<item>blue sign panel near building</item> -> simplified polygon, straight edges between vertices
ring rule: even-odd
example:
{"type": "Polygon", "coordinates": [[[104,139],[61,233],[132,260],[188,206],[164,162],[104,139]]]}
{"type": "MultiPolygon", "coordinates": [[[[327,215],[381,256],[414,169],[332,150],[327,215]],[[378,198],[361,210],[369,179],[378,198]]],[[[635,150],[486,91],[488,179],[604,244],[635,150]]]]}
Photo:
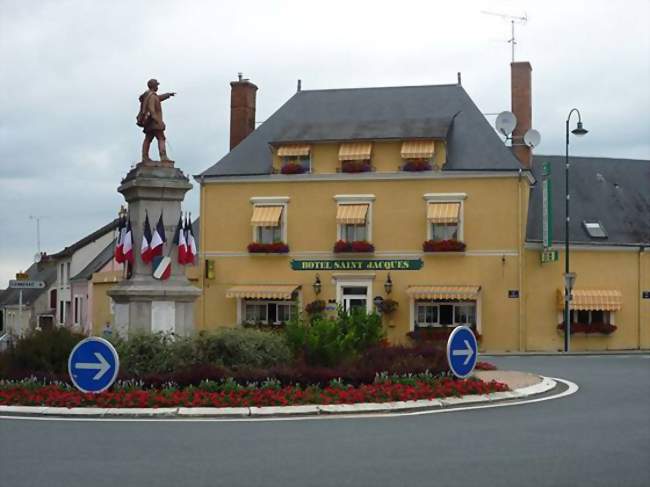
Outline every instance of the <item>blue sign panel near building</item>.
{"type": "Polygon", "coordinates": [[[109,388],[116,379],[119,369],[119,358],[117,352],[110,342],[102,338],[96,337],[90,337],[81,341],[73,348],[68,361],[68,369],[71,380],[76,387],[83,392],[99,393],[109,388]]]}
{"type": "Polygon", "coordinates": [[[452,331],[449,337],[447,345],[447,357],[450,369],[455,376],[459,378],[465,378],[471,374],[477,361],[478,355],[478,348],[477,341],[474,334],[471,329],[465,326],[459,326],[452,331]]]}

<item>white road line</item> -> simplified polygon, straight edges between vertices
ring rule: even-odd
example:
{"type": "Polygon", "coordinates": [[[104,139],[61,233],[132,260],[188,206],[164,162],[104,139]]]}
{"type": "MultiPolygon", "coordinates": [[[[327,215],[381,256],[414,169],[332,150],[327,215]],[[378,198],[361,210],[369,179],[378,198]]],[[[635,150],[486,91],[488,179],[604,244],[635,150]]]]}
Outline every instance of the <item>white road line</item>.
{"type": "Polygon", "coordinates": [[[550,378],[567,386],[567,390],[554,395],[538,398],[479,405],[428,410],[397,413],[384,413],[350,414],[342,415],[330,414],[313,416],[291,417],[275,417],[221,418],[171,418],[167,419],[159,418],[89,418],[67,417],[44,417],[22,416],[0,416],[0,419],[38,421],[68,421],[91,422],[140,422],[145,423],[160,422],[171,423],[204,422],[253,422],[317,420],[340,419],[381,418],[397,418],[405,416],[413,416],[444,413],[449,413],[501,407],[517,406],[562,398],[576,393],[579,389],[578,385],[570,381],[552,377],[550,378]]]}

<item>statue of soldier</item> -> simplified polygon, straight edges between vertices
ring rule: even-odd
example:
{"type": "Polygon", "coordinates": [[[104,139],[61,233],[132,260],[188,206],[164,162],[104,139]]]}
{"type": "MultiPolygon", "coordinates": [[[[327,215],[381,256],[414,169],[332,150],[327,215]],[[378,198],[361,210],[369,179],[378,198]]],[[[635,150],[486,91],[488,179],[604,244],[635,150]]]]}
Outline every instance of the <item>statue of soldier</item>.
{"type": "Polygon", "coordinates": [[[150,161],[149,154],[150,145],[155,137],[158,142],[159,153],[161,161],[169,161],[166,152],[165,138],[164,131],[166,127],[163,121],[162,109],[161,102],[175,95],[174,92],[158,95],[157,91],[159,84],[156,79],[151,79],[146,83],[149,89],[139,96],[140,106],[140,110],[137,116],[136,121],[137,125],[144,128],[145,137],[142,148],[142,161],[150,161]]]}

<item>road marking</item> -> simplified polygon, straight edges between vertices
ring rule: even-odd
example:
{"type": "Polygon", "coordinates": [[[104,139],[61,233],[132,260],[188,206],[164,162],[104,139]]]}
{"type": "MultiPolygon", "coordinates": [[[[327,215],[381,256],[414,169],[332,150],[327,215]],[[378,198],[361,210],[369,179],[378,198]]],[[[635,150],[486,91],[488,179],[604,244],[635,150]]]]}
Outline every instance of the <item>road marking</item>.
{"type": "Polygon", "coordinates": [[[60,417],[9,416],[0,416],[0,419],[44,421],[117,422],[142,422],[146,423],[157,422],[176,423],[199,422],[255,422],[288,421],[322,420],[333,419],[388,418],[397,418],[405,416],[414,416],[443,413],[449,413],[501,407],[516,406],[563,398],[576,393],[579,389],[578,385],[570,381],[558,378],[548,377],[567,386],[567,390],[554,395],[538,398],[499,402],[488,404],[418,411],[389,413],[346,414],[342,415],[331,414],[310,416],[292,417],[271,417],[267,418],[261,417],[233,418],[171,418],[167,419],[159,418],[94,418],[60,417]]]}

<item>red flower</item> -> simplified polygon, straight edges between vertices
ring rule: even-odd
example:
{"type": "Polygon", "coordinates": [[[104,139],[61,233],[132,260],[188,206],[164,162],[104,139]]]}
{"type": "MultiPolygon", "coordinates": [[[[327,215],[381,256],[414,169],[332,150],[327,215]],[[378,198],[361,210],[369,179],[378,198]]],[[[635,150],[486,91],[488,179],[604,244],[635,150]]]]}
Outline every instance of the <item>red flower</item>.
{"type": "Polygon", "coordinates": [[[413,160],[409,160],[402,168],[403,171],[416,172],[431,170],[432,168],[431,164],[427,160],[421,159],[417,159],[413,160]]]}
{"type": "Polygon", "coordinates": [[[334,250],[335,253],[343,253],[347,252],[358,253],[368,253],[375,251],[374,245],[366,241],[358,241],[348,242],[340,240],[335,243],[334,250]]]}
{"type": "Polygon", "coordinates": [[[466,248],[466,244],[460,241],[456,240],[428,240],[423,243],[423,252],[463,252],[466,248]]]}
{"type": "Polygon", "coordinates": [[[289,247],[286,243],[279,242],[264,244],[266,243],[254,243],[249,244],[247,248],[249,253],[289,253],[289,247]]]}
{"type": "Polygon", "coordinates": [[[282,166],[281,171],[282,174],[301,174],[306,172],[305,168],[300,164],[295,162],[291,162],[282,166]]]}
{"type": "Polygon", "coordinates": [[[342,161],[341,171],[345,173],[352,173],[369,172],[372,168],[368,160],[352,160],[348,161],[342,161]]]}

